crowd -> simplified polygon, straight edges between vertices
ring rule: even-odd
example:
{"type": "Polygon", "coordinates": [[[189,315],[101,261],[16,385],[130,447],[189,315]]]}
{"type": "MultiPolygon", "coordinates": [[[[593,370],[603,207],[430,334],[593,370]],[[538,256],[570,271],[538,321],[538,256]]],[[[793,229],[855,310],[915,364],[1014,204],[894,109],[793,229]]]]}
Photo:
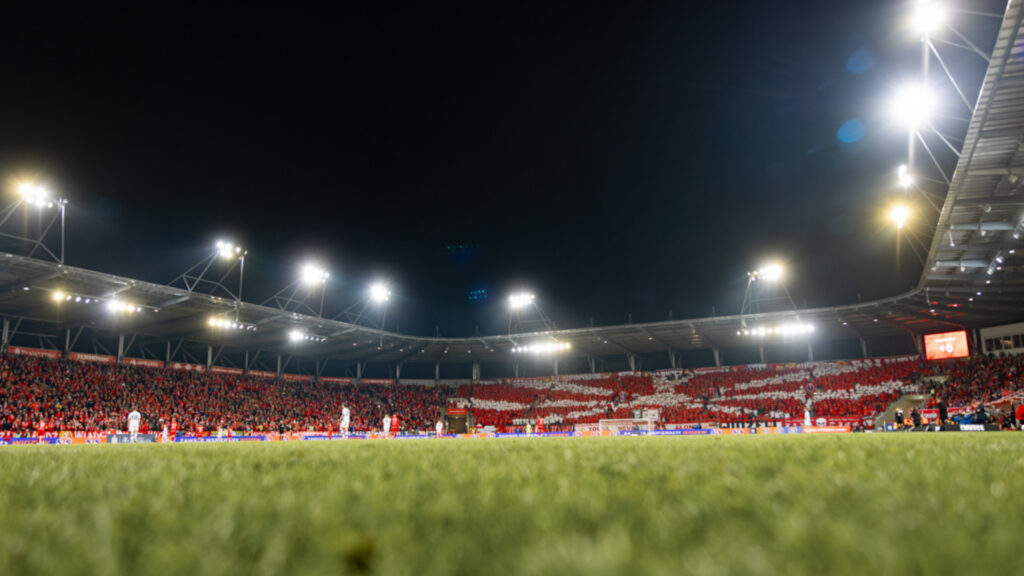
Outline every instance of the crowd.
{"type": "Polygon", "coordinates": [[[941,397],[949,408],[969,408],[981,402],[993,401],[1024,388],[1024,355],[981,356],[961,360],[952,360],[932,365],[929,371],[931,375],[946,376],[946,382],[935,384],[932,393],[931,406],[936,404],[941,397]]]}
{"type": "Polygon", "coordinates": [[[184,433],[209,433],[223,428],[243,433],[336,431],[343,406],[351,408],[353,431],[379,430],[385,414],[398,416],[401,430],[431,430],[448,405],[469,408],[477,425],[509,430],[542,419],[549,430],[607,419],[631,419],[648,410],[658,410],[662,422],[715,422],[738,424],[802,418],[806,408],[816,417],[872,418],[905,393],[922,389],[952,408],[973,406],[1024,389],[1024,356],[976,357],[966,360],[927,364],[915,357],[641,373],[594,374],[482,381],[458,387],[388,384],[331,384],[123,366],[12,355],[0,356],[0,433],[20,435],[61,432],[97,432],[124,429],[126,415],[134,409],[143,415],[142,430],[158,431],[173,422],[184,433]],[[930,379],[921,387],[922,378],[945,375],[945,385],[930,379]]]}
{"type": "Polygon", "coordinates": [[[143,414],[142,430],[158,431],[173,422],[180,431],[191,433],[208,433],[223,428],[237,432],[288,432],[337,430],[343,404],[351,408],[353,431],[379,430],[384,414],[399,416],[401,430],[431,430],[443,412],[450,388],[444,387],[385,384],[331,385],[302,381],[288,381],[215,374],[64,361],[11,355],[0,357],[0,432],[10,431],[16,434],[63,432],[93,432],[124,429],[126,415],[134,409],[143,414]]]}

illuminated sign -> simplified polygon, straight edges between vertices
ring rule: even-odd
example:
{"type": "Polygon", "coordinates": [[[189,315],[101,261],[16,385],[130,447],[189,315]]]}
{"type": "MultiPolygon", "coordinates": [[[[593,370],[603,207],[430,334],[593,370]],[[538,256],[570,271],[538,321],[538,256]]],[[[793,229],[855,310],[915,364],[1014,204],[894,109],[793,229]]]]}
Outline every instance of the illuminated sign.
{"type": "Polygon", "coordinates": [[[925,335],[924,338],[926,357],[929,360],[939,360],[953,358],[960,358],[969,356],[966,331],[957,331],[953,332],[925,335]]]}

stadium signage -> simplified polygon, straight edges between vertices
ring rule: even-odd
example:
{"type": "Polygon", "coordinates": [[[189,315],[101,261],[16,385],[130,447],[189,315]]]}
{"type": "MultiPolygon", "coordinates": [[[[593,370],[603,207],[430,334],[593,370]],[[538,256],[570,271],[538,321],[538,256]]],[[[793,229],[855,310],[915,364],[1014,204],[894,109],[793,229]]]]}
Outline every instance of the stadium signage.
{"type": "Polygon", "coordinates": [[[233,375],[243,375],[243,370],[239,368],[235,368],[216,366],[211,366],[209,371],[212,373],[226,374],[233,375]]]}
{"type": "Polygon", "coordinates": [[[195,372],[205,372],[205,367],[201,365],[176,362],[172,362],[169,367],[174,370],[190,371],[195,372]]]}
{"type": "Polygon", "coordinates": [[[389,385],[394,384],[394,380],[390,379],[377,379],[363,378],[360,383],[366,384],[389,385]]]}
{"type": "Polygon", "coordinates": [[[321,377],[321,382],[325,383],[336,384],[352,384],[352,378],[336,377],[321,377]]]}
{"type": "Polygon", "coordinates": [[[267,371],[251,370],[248,372],[248,376],[258,378],[263,378],[274,379],[278,376],[275,372],[267,371]]]}
{"type": "Polygon", "coordinates": [[[286,373],[282,375],[282,379],[286,381],[301,382],[311,382],[313,377],[309,375],[291,374],[286,373]]]}
{"type": "Polygon", "coordinates": [[[161,368],[165,365],[162,361],[149,359],[129,358],[125,357],[122,361],[122,363],[127,365],[151,368],[161,368]]]}
{"type": "Polygon", "coordinates": [[[823,434],[846,433],[850,433],[850,428],[843,426],[816,426],[806,427],[802,427],[802,433],[807,434],[823,434]]]}
{"type": "Polygon", "coordinates": [[[464,415],[468,415],[468,409],[464,408],[449,408],[446,410],[446,414],[455,416],[464,415]]]}
{"type": "Polygon", "coordinates": [[[960,358],[969,356],[969,354],[966,331],[959,331],[925,335],[924,339],[926,358],[929,360],[939,360],[953,358],[960,358]]]}
{"type": "Polygon", "coordinates": [[[117,359],[113,356],[95,354],[72,352],[69,355],[69,359],[81,362],[91,362],[107,364],[115,364],[117,359]]]}
{"type": "Polygon", "coordinates": [[[54,350],[13,346],[9,346],[8,353],[26,356],[53,358],[61,359],[62,353],[58,350],[54,350]]]}

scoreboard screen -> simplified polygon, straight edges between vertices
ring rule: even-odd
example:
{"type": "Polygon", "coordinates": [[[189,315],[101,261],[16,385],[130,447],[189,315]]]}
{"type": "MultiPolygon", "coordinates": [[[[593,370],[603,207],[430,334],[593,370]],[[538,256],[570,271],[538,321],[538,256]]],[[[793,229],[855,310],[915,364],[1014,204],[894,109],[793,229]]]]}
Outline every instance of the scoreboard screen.
{"type": "Polygon", "coordinates": [[[939,360],[953,358],[960,358],[969,356],[966,331],[956,331],[952,332],[925,335],[924,340],[926,356],[927,360],[939,360]]]}

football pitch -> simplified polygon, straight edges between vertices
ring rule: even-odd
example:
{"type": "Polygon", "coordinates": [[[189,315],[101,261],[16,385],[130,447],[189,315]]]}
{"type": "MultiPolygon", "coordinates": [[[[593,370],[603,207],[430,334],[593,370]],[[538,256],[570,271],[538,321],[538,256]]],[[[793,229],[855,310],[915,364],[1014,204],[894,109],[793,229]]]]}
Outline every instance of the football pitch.
{"type": "Polygon", "coordinates": [[[1024,433],[940,433],[824,436],[653,437],[324,442],[10,447],[0,448],[0,574],[474,574],[900,574],[1013,573],[1020,567],[1024,512],[1024,433]]]}

